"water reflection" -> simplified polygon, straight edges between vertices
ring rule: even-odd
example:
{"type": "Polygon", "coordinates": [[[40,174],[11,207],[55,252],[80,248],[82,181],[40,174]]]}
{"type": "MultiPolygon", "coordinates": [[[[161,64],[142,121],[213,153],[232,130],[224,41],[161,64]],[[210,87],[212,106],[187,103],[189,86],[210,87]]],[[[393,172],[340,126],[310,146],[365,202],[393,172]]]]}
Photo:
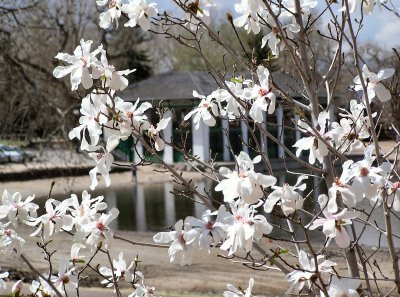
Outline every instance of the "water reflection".
{"type": "MultiPolygon", "coordinates": [[[[129,184],[125,187],[110,187],[104,192],[94,192],[90,194],[95,197],[100,195],[104,195],[109,208],[116,207],[120,210],[120,214],[118,218],[112,222],[112,228],[116,230],[141,231],[161,231],[171,226],[179,219],[183,219],[187,216],[195,216],[199,218],[206,208],[197,197],[190,196],[189,199],[179,194],[183,189],[179,186],[171,182],[147,184],[129,184]]],[[[308,212],[314,213],[319,212],[317,200],[318,196],[322,193],[326,193],[326,187],[323,181],[318,178],[310,178],[306,181],[307,185],[307,189],[303,196],[306,197],[303,208],[308,212]],[[315,189],[314,193],[309,193],[310,189],[315,189]]],[[[208,193],[218,201],[222,201],[222,193],[213,191],[216,185],[209,180],[196,181],[195,185],[198,191],[204,193],[208,193]]],[[[361,245],[378,246],[379,234],[374,227],[367,227],[359,241],[361,245]]],[[[381,229],[385,229],[383,213],[382,207],[378,207],[373,213],[371,221],[381,229]]],[[[278,175],[278,184],[281,185],[286,182],[293,186],[296,183],[298,176],[289,174],[282,173],[278,175]]],[[[270,222],[288,229],[287,223],[285,219],[279,219],[275,216],[269,214],[265,214],[270,222]]],[[[322,243],[324,239],[322,232],[313,232],[309,234],[311,239],[322,243]]],[[[297,214],[305,226],[309,223],[311,216],[302,211],[297,214]]],[[[368,212],[372,209],[369,201],[365,200],[359,205],[359,209],[368,212]]],[[[304,239],[304,232],[297,224],[294,227],[297,239],[304,239]]],[[[279,230],[278,228],[274,228],[272,236],[277,237],[288,237],[288,234],[279,230]]],[[[400,225],[397,220],[393,222],[393,230],[395,234],[400,234],[400,225]]],[[[359,223],[354,223],[358,234],[363,226],[359,223]]],[[[383,236],[381,242],[381,246],[386,246],[385,239],[383,236]]],[[[396,245],[400,245],[400,240],[396,239],[396,245]]],[[[66,197],[54,197],[57,199],[62,199],[66,197]]],[[[362,218],[367,218],[363,213],[362,218]]]]}

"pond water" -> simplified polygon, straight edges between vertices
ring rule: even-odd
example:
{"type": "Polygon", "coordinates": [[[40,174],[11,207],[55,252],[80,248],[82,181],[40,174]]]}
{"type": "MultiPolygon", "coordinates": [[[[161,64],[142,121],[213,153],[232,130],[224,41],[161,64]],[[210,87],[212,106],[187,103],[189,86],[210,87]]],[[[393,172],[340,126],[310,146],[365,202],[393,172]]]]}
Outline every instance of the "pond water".
{"type": "MultiPolygon", "coordinates": [[[[183,189],[171,182],[164,183],[140,184],[133,183],[123,187],[111,187],[101,192],[93,192],[92,197],[103,195],[109,208],[116,207],[120,210],[120,214],[117,220],[113,221],[112,229],[119,230],[148,232],[157,232],[162,231],[171,226],[178,220],[191,215],[199,218],[207,208],[198,201],[191,195],[189,199],[178,194],[176,192],[183,189]]],[[[314,200],[316,200],[319,194],[326,192],[326,188],[324,184],[317,179],[309,178],[307,189],[316,189],[304,203],[304,209],[310,212],[315,212],[318,205],[314,205],[314,200]]],[[[197,190],[209,193],[218,201],[222,201],[222,194],[213,190],[216,184],[208,180],[200,180],[194,182],[197,190]]],[[[378,246],[379,234],[375,228],[367,227],[359,241],[361,245],[378,246]]],[[[373,213],[371,221],[382,229],[385,229],[382,207],[378,207],[373,213]]],[[[284,181],[292,185],[295,184],[297,177],[292,175],[282,174],[279,175],[278,184],[282,185],[284,181]]],[[[272,223],[288,228],[285,220],[281,220],[266,214],[268,220],[272,223]]],[[[324,242],[324,237],[322,232],[313,232],[310,237],[315,241],[324,242]]],[[[358,206],[360,210],[370,211],[371,207],[368,201],[365,200],[358,206]]],[[[271,236],[278,237],[286,236],[287,234],[275,228],[271,236]]],[[[305,225],[309,222],[310,217],[299,211],[299,215],[305,225]]],[[[295,226],[296,235],[300,239],[304,238],[304,232],[295,226]]],[[[393,227],[395,234],[400,234],[400,223],[394,223],[393,227]]],[[[355,227],[357,231],[361,230],[363,225],[356,223],[355,227]]],[[[382,235],[381,246],[386,246],[385,238],[382,235]]],[[[400,247],[400,241],[396,239],[396,245],[400,247]]],[[[55,199],[61,199],[65,197],[57,197],[56,195],[55,199]]],[[[365,219],[365,214],[361,216],[365,219]]],[[[79,197],[80,193],[76,193],[79,197]]]]}

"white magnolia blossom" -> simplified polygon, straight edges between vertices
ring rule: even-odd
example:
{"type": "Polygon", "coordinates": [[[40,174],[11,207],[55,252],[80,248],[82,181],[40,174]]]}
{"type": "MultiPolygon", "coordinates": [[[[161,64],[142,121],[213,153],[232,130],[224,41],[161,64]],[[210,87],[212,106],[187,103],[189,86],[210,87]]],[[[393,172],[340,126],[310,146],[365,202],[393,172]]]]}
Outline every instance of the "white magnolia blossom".
{"type": "Polygon", "coordinates": [[[143,29],[141,30],[147,31],[151,28],[151,24],[150,19],[156,16],[158,12],[157,5],[156,3],[152,3],[148,4],[146,0],[131,0],[126,4],[122,4],[122,11],[128,15],[129,21],[123,25],[126,27],[135,27],[138,25],[143,29]]]}
{"type": "MultiPolygon", "coordinates": [[[[304,18],[307,18],[313,11],[317,6],[319,1],[315,0],[300,0],[301,13],[304,18]]],[[[294,18],[293,14],[296,10],[295,5],[296,7],[296,1],[298,0],[283,0],[282,3],[283,1],[282,5],[287,9],[283,12],[283,15],[289,17],[294,18]]]]}
{"type": "Polygon", "coordinates": [[[134,292],[131,294],[127,296],[129,297],[157,297],[157,295],[155,293],[155,287],[151,287],[143,284],[136,284],[135,287],[136,288],[134,292]]]}
{"type": "Polygon", "coordinates": [[[225,235],[224,224],[222,219],[225,215],[224,211],[226,207],[222,206],[220,211],[216,212],[211,212],[210,210],[206,210],[202,215],[201,219],[190,216],[185,219],[186,224],[190,225],[197,233],[197,237],[194,243],[196,245],[201,249],[206,249],[210,253],[210,244],[214,242],[214,243],[218,243],[224,239],[225,235]]]}
{"type": "Polygon", "coordinates": [[[117,218],[119,214],[119,210],[113,207],[108,214],[102,213],[104,214],[97,214],[97,218],[91,222],[84,225],[82,225],[82,231],[89,235],[86,240],[86,244],[90,245],[93,251],[99,242],[105,240],[105,249],[110,248],[113,236],[113,230],[108,226],[112,221],[117,218]]]}
{"type": "Polygon", "coordinates": [[[337,245],[341,248],[345,248],[349,247],[351,241],[349,236],[344,226],[352,224],[351,220],[357,217],[358,213],[355,211],[348,211],[348,209],[344,209],[334,214],[330,212],[327,208],[327,204],[330,199],[324,194],[319,196],[318,200],[320,205],[323,210],[324,218],[318,218],[313,221],[309,227],[310,230],[313,230],[319,227],[323,226],[323,233],[330,239],[334,238],[337,245]]]}
{"type": "Polygon", "coordinates": [[[101,50],[101,65],[96,67],[92,67],[92,75],[93,79],[97,79],[101,78],[104,82],[103,87],[111,89],[115,91],[122,91],[128,86],[129,82],[125,76],[136,71],[136,69],[130,69],[119,71],[118,72],[114,66],[109,64],[108,61],[105,50],[101,50]]]}
{"type": "Polygon", "coordinates": [[[52,296],[50,297],[56,296],[55,292],[47,282],[41,278],[39,278],[39,281],[33,280],[30,287],[29,288],[30,292],[34,294],[34,296],[43,297],[47,297],[52,296]]]}
{"type": "MultiPolygon", "coordinates": [[[[369,146],[364,152],[364,159],[360,161],[350,164],[347,170],[342,175],[344,182],[348,182],[352,181],[352,190],[356,196],[361,197],[365,197],[375,202],[378,198],[378,189],[382,187],[385,183],[386,177],[391,168],[390,162],[385,162],[379,167],[372,166],[374,161],[377,158],[373,156],[373,146],[369,146]]],[[[345,168],[347,169],[347,164],[345,168]]]]}
{"type": "Polygon", "coordinates": [[[115,112],[117,116],[113,118],[113,120],[108,122],[105,126],[104,131],[108,136],[106,139],[106,149],[109,153],[116,147],[117,147],[121,140],[124,141],[128,139],[132,134],[133,130],[141,133],[143,130],[147,130],[150,128],[150,124],[147,119],[147,117],[144,113],[153,106],[149,103],[145,102],[139,105],[139,99],[133,104],[130,102],[125,102],[121,97],[114,97],[114,104],[115,112]]]}
{"type": "Polygon", "coordinates": [[[25,241],[22,237],[18,236],[17,232],[14,230],[8,228],[8,227],[10,223],[2,224],[0,222],[0,252],[7,256],[8,256],[15,251],[19,256],[22,252],[22,248],[25,242],[25,241]]]}
{"type": "Polygon", "coordinates": [[[144,284],[144,279],[143,275],[140,271],[136,271],[135,276],[136,281],[138,278],[141,279],[140,283],[138,282],[135,283],[135,291],[131,294],[127,296],[129,297],[157,297],[157,295],[155,293],[155,287],[151,287],[147,285],[144,284]]]}
{"type": "Polygon", "coordinates": [[[217,104],[213,100],[213,95],[214,93],[206,97],[197,93],[197,91],[193,91],[193,97],[202,99],[197,108],[187,114],[184,118],[185,122],[189,119],[194,115],[193,121],[195,129],[198,130],[200,126],[200,119],[208,126],[215,126],[216,122],[214,116],[218,116],[218,108],[217,104]]]}
{"type": "Polygon", "coordinates": [[[388,198],[388,202],[392,207],[394,211],[400,212],[400,182],[395,182],[387,181],[389,190],[388,192],[389,197],[388,198]]]}
{"type": "Polygon", "coordinates": [[[264,6],[260,0],[240,0],[240,3],[235,3],[234,9],[240,16],[236,18],[233,22],[236,27],[243,27],[248,33],[252,32],[257,35],[261,30],[258,13],[264,6]]]}
{"type": "Polygon", "coordinates": [[[7,272],[0,272],[0,288],[6,289],[7,287],[6,283],[4,279],[8,277],[9,275],[9,273],[7,272]]]}
{"type": "Polygon", "coordinates": [[[337,193],[340,192],[342,202],[348,207],[355,207],[356,203],[362,200],[363,196],[361,195],[356,195],[352,186],[347,184],[349,177],[349,168],[353,163],[352,159],[347,161],[342,164],[343,171],[340,178],[336,177],[333,183],[332,182],[332,187],[328,189],[329,197],[329,201],[327,205],[328,212],[335,213],[338,211],[337,198],[337,193]]]}
{"type": "Polygon", "coordinates": [[[100,136],[102,133],[102,126],[108,122],[108,113],[107,101],[109,100],[109,96],[106,94],[97,94],[93,92],[82,99],[80,112],[81,116],[79,120],[80,125],[72,130],[69,134],[69,140],[76,138],[81,141],[81,150],[91,150],[98,144],[100,136]],[[85,136],[87,131],[90,141],[88,142],[85,136]]]}
{"type": "MultiPolygon", "coordinates": [[[[272,27],[271,32],[266,35],[262,38],[261,48],[264,48],[267,44],[270,49],[272,54],[276,56],[278,56],[281,51],[285,48],[285,44],[286,43],[282,42],[282,38],[278,29],[273,22],[275,21],[270,21],[272,27]]],[[[300,26],[296,23],[290,23],[285,25],[281,25],[281,28],[285,35],[286,35],[285,38],[289,39],[293,39],[294,37],[293,33],[298,33],[300,30],[300,26]]]]}
{"type": "Polygon", "coordinates": [[[74,290],[78,287],[78,277],[74,274],[73,273],[75,269],[74,267],[70,268],[69,267],[69,261],[65,259],[60,262],[59,266],[59,270],[57,276],[52,275],[50,279],[54,284],[54,285],[58,290],[63,292],[67,290],[67,291],[74,290]]]}
{"type": "MultiPolygon", "coordinates": [[[[339,114],[343,117],[338,124],[336,121],[331,123],[331,129],[330,133],[333,138],[335,145],[336,149],[341,152],[346,153],[351,153],[355,149],[361,149],[364,145],[362,141],[367,139],[370,137],[369,128],[370,127],[368,118],[363,103],[359,103],[355,100],[350,100],[350,107],[349,111],[341,109],[343,112],[339,114]]],[[[374,117],[377,114],[375,113],[371,115],[374,117]]]]}
{"type": "Polygon", "coordinates": [[[106,152],[102,147],[103,152],[95,152],[89,153],[89,157],[93,159],[96,163],[96,166],[92,169],[91,169],[89,173],[91,180],[91,184],[90,189],[94,190],[98,184],[97,175],[97,174],[101,174],[104,180],[107,187],[109,186],[111,182],[109,174],[111,170],[111,166],[114,160],[113,156],[110,152],[106,152]]]}
{"type": "MultiPolygon", "coordinates": [[[[379,8],[381,9],[381,3],[385,2],[387,0],[367,0],[369,1],[361,0],[348,0],[349,12],[354,13],[359,8],[360,11],[362,8],[363,13],[367,14],[368,15],[372,15],[374,10],[375,2],[377,3],[379,8]]],[[[338,11],[346,11],[346,5],[345,5],[338,11]]]]}
{"type": "Polygon", "coordinates": [[[80,250],[86,248],[84,247],[86,246],[81,243],[75,243],[71,246],[70,259],[70,260],[72,263],[74,265],[78,263],[84,263],[84,259],[87,257],[83,255],[79,255],[80,250]]]}
{"type": "Polygon", "coordinates": [[[21,296],[21,292],[23,287],[23,282],[22,280],[18,280],[13,286],[11,292],[13,295],[14,296],[21,296]]]}
{"type": "MultiPolygon", "coordinates": [[[[381,102],[385,102],[391,99],[391,95],[389,90],[380,82],[393,76],[395,70],[391,68],[387,69],[380,70],[377,74],[374,73],[369,70],[367,65],[364,65],[362,69],[362,76],[367,88],[367,95],[370,102],[376,95],[381,102]]],[[[355,84],[354,89],[357,91],[362,91],[361,77],[357,76],[353,79],[355,84]]],[[[368,2],[373,2],[372,0],[368,2]]]]}
{"type": "MultiPolygon", "coordinates": [[[[317,271],[314,259],[312,258],[310,259],[304,251],[300,250],[298,255],[299,259],[300,269],[293,271],[286,275],[286,279],[292,284],[286,293],[287,294],[291,293],[297,286],[298,290],[301,291],[306,282],[310,288],[312,284],[311,279],[315,277],[317,271]]],[[[324,256],[320,255],[317,256],[318,268],[319,273],[326,273],[332,271],[332,267],[337,264],[329,260],[324,259],[324,256]]]]}
{"type": "Polygon", "coordinates": [[[45,206],[46,213],[41,216],[37,218],[30,218],[30,220],[25,222],[28,226],[37,226],[37,229],[30,236],[42,235],[45,240],[49,239],[55,232],[57,233],[61,231],[62,229],[68,231],[72,230],[74,222],[72,217],[66,214],[66,209],[64,204],[57,200],[51,198],[46,201],[45,206]]]}
{"type": "Polygon", "coordinates": [[[171,264],[175,260],[177,252],[181,252],[182,255],[180,263],[181,266],[186,265],[190,265],[192,262],[192,257],[195,247],[194,243],[198,235],[197,230],[193,229],[187,224],[180,220],[174,225],[174,231],[166,232],[161,232],[154,235],[153,240],[157,243],[172,243],[168,251],[171,264]]]}
{"type": "Polygon", "coordinates": [[[237,167],[235,171],[233,171],[225,167],[220,167],[219,173],[227,179],[221,180],[214,190],[218,191],[222,191],[224,196],[224,201],[230,202],[239,197],[246,203],[250,204],[255,203],[264,196],[263,188],[269,187],[275,185],[277,181],[275,177],[254,172],[254,164],[261,162],[261,155],[251,160],[248,154],[241,152],[236,158],[237,167]]]}
{"type": "Polygon", "coordinates": [[[301,182],[309,177],[301,175],[298,179],[296,183],[293,187],[286,183],[284,183],[282,187],[276,186],[271,187],[274,191],[269,195],[264,205],[264,211],[267,213],[271,213],[275,205],[279,205],[281,208],[285,216],[287,216],[302,208],[304,202],[304,198],[296,191],[304,191],[306,187],[306,184],[301,182]]]}
{"type": "Polygon", "coordinates": [[[133,281],[133,277],[134,277],[130,271],[134,264],[133,260],[128,267],[127,264],[124,258],[123,253],[124,252],[120,252],[117,260],[115,259],[111,262],[113,262],[113,267],[114,271],[107,267],[100,267],[99,271],[105,278],[105,279],[101,281],[101,284],[108,286],[106,287],[110,287],[114,286],[113,277],[114,275],[116,279],[119,282],[122,278],[123,279],[130,283],[131,282],[133,281]]]}
{"type": "Polygon", "coordinates": [[[263,235],[271,233],[273,227],[268,222],[264,215],[256,214],[257,213],[254,207],[242,203],[237,206],[232,203],[230,205],[232,213],[224,211],[221,216],[221,220],[225,223],[225,229],[227,236],[221,247],[222,250],[229,250],[228,255],[231,255],[238,251],[243,251],[250,252],[252,249],[254,241],[259,241],[263,235]]]}
{"type": "MultiPolygon", "coordinates": [[[[344,297],[342,296],[351,297],[358,297],[360,296],[358,292],[357,291],[358,288],[361,284],[361,280],[357,279],[342,278],[340,279],[336,276],[335,275],[332,279],[327,292],[329,297],[344,297]]],[[[321,297],[327,297],[326,295],[321,291],[321,297]]]]}
{"type": "Polygon", "coordinates": [[[37,210],[39,207],[37,204],[30,202],[34,200],[35,196],[30,196],[23,200],[22,195],[18,192],[13,193],[13,194],[9,192],[5,189],[3,193],[0,208],[0,219],[6,218],[15,225],[18,219],[22,222],[26,221],[30,217],[37,217],[37,210]]]}
{"type": "MultiPolygon", "coordinates": [[[[327,156],[329,151],[327,145],[319,139],[309,125],[300,120],[298,122],[298,126],[302,131],[307,132],[313,135],[313,136],[306,137],[302,138],[296,142],[293,146],[297,148],[296,155],[298,158],[303,150],[309,150],[309,163],[313,165],[317,159],[321,164],[323,161],[323,157],[327,156]]],[[[320,136],[327,140],[331,138],[330,134],[326,128],[326,124],[329,118],[328,112],[322,110],[318,117],[318,122],[319,128],[318,132],[320,136]]]]}
{"type": "Polygon", "coordinates": [[[346,118],[342,118],[339,123],[335,122],[331,124],[332,129],[330,132],[334,140],[336,148],[338,148],[338,151],[343,152],[351,153],[355,149],[359,149],[363,147],[363,144],[361,140],[367,139],[371,135],[369,135],[368,131],[363,131],[357,130],[357,125],[354,125],[352,121],[346,118]]]}
{"type": "Polygon", "coordinates": [[[91,198],[91,196],[85,189],[82,193],[82,198],[80,203],[76,194],[71,194],[71,197],[67,199],[62,202],[70,213],[74,220],[75,227],[81,226],[90,222],[95,219],[97,212],[105,210],[107,207],[107,203],[103,202],[104,198],[103,196],[99,196],[95,198],[91,198]]]}
{"type": "Polygon", "coordinates": [[[118,20],[121,16],[122,0],[96,0],[96,4],[100,6],[104,6],[108,4],[108,10],[101,13],[100,13],[99,17],[100,21],[99,22],[99,26],[104,29],[108,28],[112,23],[114,20],[118,28],[118,20]]]}
{"type": "Polygon", "coordinates": [[[209,97],[215,98],[221,110],[221,115],[226,116],[230,119],[235,119],[239,118],[243,115],[246,115],[247,113],[246,109],[242,106],[238,100],[250,101],[254,98],[253,94],[253,90],[249,85],[254,83],[250,80],[244,80],[243,77],[236,77],[231,79],[231,81],[225,81],[225,83],[228,87],[228,89],[220,89],[212,93],[209,97]],[[222,107],[223,102],[226,106],[222,107]]]}
{"type": "Polygon", "coordinates": [[[229,291],[225,291],[223,294],[224,297],[251,297],[252,295],[252,289],[254,285],[254,279],[252,278],[250,278],[248,288],[243,292],[238,289],[232,285],[231,284],[227,284],[227,287],[229,291]]]}
{"type": "Polygon", "coordinates": [[[82,38],[80,44],[74,51],[74,55],[70,55],[66,53],[58,53],[55,58],[63,62],[70,64],[66,66],[59,66],[54,69],[53,74],[56,78],[61,78],[69,74],[70,74],[71,86],[71,90],[73,91],[77,90],[80,83],[82,83],[82,86],[86,89],[91,88],[93,84],[93,80],[89,71],[89,68],[94,65],[98,65],[100,63],[96,57],[102,48],[101,46],[92,52],[90,50],[93,41],[89,40],[85,42],[82,38]]]}
{"type": "Polygon", "coordinates": [[[147,131],[147,132],[149,136],[154,142],[155,149],[158,151],[162,151],[164,149],[165,145],[165,141],[161,138],[160,134],[162,130],[166,129],[171,119],[171,117],[163,117],[155,127],[151,124],[147,131]]]}
{"type": "Polygon", "coordinates": [[[269,79],[270,73],[268,69],[262,66],[258,66],[257,71],[258,79],[260,83],[253,86],[252,91],[252,97],[256,100],[252,104],[249,113],[250,117],[256,122],[261,123],[263,120],[263,112],[268,111],[268,114],[272,114],[275,110],[276,98],[275,94],[271,92],[271,89],[269,83],[269,79]]]}

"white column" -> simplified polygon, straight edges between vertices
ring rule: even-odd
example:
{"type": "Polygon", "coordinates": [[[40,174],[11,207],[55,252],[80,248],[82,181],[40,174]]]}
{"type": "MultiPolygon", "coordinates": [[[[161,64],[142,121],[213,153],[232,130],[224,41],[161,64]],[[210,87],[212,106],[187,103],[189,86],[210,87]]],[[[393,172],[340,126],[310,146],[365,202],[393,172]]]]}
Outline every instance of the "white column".
{"type": "Polygon", "coordinates": [[[286,177],[285,172],[282,172],[278,174],[278,185],[282,187],[286,180],[286,177]]]}
{"type": "Polygon", "coordinates": [[[313,187],[314,189],[313,194],[315,201],[318,201],[318,198],[320,194],[321,194],[319,181],[320,181],[317,177],[313,177],[313,187]]]}
{"type": "Polygon", "coordinates": [[[172,182],[165,182],[164,185],[164,194],[165,214],[165,225],[168,226],[173,226],[176,222],[176,217],[175,200],[174,196],[172,192],[173,191],[173,187],[172,182]]]}
{"type": "MultiPolygon", "coordinates": [[[[163,136],[165,141],[168,142],[172,142],[173,134],[173,122],[171,118],[166,128],[163,131],[163,136]]],[[[167,145],[166,144],[163,153],[163,160],[168,164],[172,164],[173,162],[173,147],[167,145]]],[[[164,116],[167,117],[172,117],[172,113],[169,109],[165,114],[164,116]]]]}
{"type": "Polygon", "coordinates": [[[298,123],[300,119],[300,117],[296,114],[294,114],[294,118],[296,125],[295,124],[296,129],[295,134],[295,140],[296,142],[301,139],[301,132],[297,129],[299,129],[298,124],[298,123]]]}
{"type": "Polygon", "coordinates": [[[241,120],[240,124],[241,128],[241,134],[242,140],[244,143],[242,145],[242,150],[246,153],[247,153],[248,155],[249,151],[247,144],[246,146],[245,143],[248,144],[248,128],[245,121],[247,121],[247,117],[242,120],[241,120]]]}
{"type": "Polygon", "coordinates": [[[229,121],[226,119],[221,119],[221,123],[223,136],[223,161],[230,161],[229,141],[229,121]],[[225,132],[226,129],[228,133],[228,136],[225,132]]]}
{"type": "Polygon", "coordinates": [[[139,162],[143,157],[144,159],[143,148],[142,143],[140,141],[136,143],[137,139],[134,139],[134,144],[136,144],[136,147],[132,148],[134,149],[134,160],[136,163],[139,162]]]}
{"type": "MultiPolygon", "coordinates": [[[[263,133],[261,133],[261,141],[262,151],[265,152],[268,156],[268,140],[267,136],[263,133]]],[[[263,112],[263,118],[266,120],[262,122],[262,129],[268,130],[267,129],[267,112],[263,112]]]]}
{"type": "MultiPolygon", "coordinates": [[[[201,217],[202,213],[208,209],[203,203],[199,197],[197,196],[195,196],[194,209],[195,217],[199,219],[201,219],[201,217]]],[[[206,194],[205,191],[205,185],[204,181],[198,181],[200,182],[195,182],[195,186],[198,192],[202,194],[206,194]]]]}
{"type": "Polygon", "coordinates": [[[192,121],[192,141],[193,145],[192,152],[193,150],[193,155],[198,157],[201,161],[209,161],[209,127],[202,122],[200,122],[199,129],[194,129],[195,125],[192,121]]]}
{"type": "Polygon", "coordinates": [[[139,185],[134,186],[133,189],[133,195],[135,199],[136,197],[136,231],[147,231],[146,209],[145,204],[144,189],[143,185],[139,185]]]}
{"type": "MultiPolygon", "coordinates": [[[[284,136],[282,132],[283,132],[283,125],[282,127],[283,121],[283,109],[281,105],[280,104],[276,110],[277,124],[278,124],[277,129],[278,134],[277,137],[280,141],[283,145],[284,143],[284,136]]],[[[284,157],[285,153],[284,154],[284,150],[282,147],[278,145],[278,156],[279,158],[284,157]]]]}
{"type": "Polygon", "coordinates": [[[337,120],[335,112],[336,108],[336,106],[333,99],[332,98],[331,104],[329,110],[329,118],[330,122],[333,122],[337,120]]]}
{"type": "MultiPolygon", "coordinates": [[[[116,194],[114,189],[109,188],[108,187],[106,191],[106,195],[105,199],[109,209],[116,208],[117,208],[117,199],[116,194]]],[[[109,225],[113,230],[117,230],[118,228],[118,217],[112,221],[109,225]]]]}

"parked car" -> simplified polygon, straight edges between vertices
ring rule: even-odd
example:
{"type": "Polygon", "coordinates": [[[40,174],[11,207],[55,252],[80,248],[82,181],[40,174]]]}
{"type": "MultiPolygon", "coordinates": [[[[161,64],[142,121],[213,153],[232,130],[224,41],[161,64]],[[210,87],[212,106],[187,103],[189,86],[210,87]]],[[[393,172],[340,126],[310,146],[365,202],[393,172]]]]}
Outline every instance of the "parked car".
{"type": "Polygon", "coordinates": [[[32,161],[36,158],[36,154],[30,151],[24,150],[20,149],[22,148],[14,147],[10,147],[12,148],[23,155],[24,159],[25,162],[30,161],[32,161]]]}
{"type": "Polygon", "coordinates": [[[8,157],[4,152],[0,151],[0,164],[9,162],[9,158],[8,157]]]}
{"type": "Polygon", "coordinates": [[[0,152],[4,153],[7,156],[9,161],[11,162],[20,163],[24,162],[24,155],[15,149],[11,147],[4,145],[0,145],[0,152]]]}

